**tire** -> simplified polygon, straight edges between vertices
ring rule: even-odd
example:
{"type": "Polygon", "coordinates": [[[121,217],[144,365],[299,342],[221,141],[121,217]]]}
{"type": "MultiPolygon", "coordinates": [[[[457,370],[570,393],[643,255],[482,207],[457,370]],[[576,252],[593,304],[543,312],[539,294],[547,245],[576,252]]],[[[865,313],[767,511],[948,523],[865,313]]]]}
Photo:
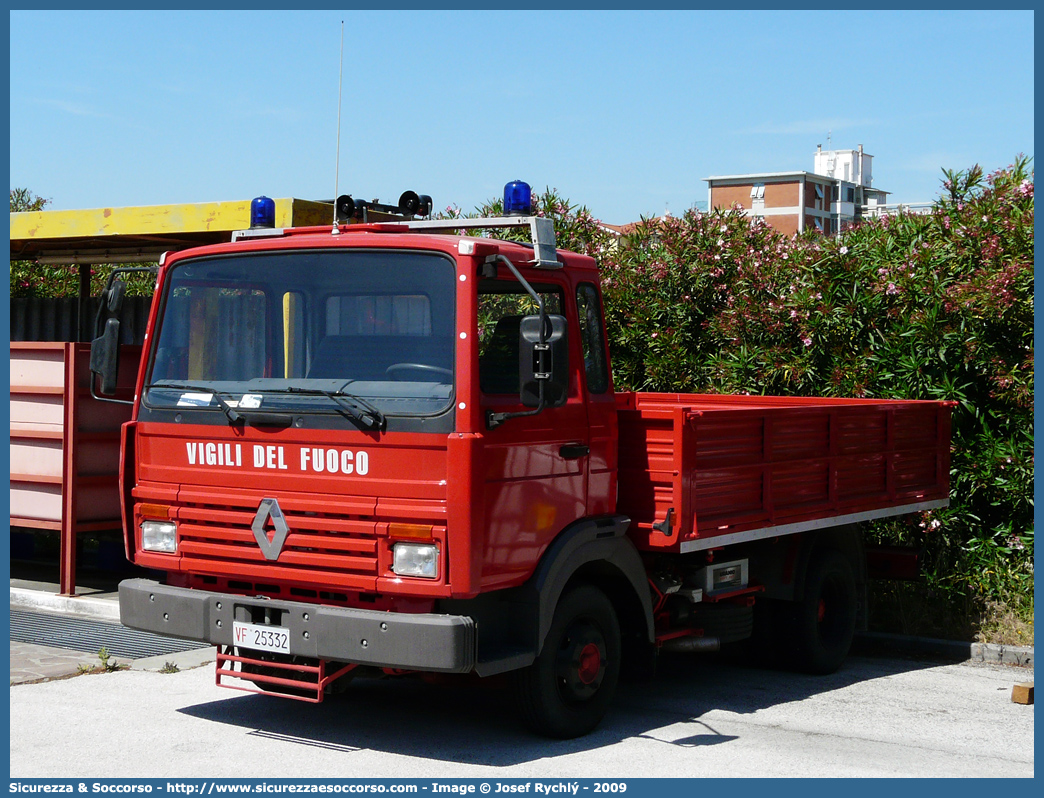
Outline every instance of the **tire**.
{"type": "Polygon", "coordinates": [[[842,664],[850,649],[856,626],[857,600],[856,586],[852,564],[837,550],[828,550],[814,556],[807,571],[803,599],[796,603],[792,630],[795,644],[795,665],[806,673],[827,674],[836,671],[842,664]]]}
{"type": "Polygon", "coordinates": [[[603,718],[614,695],[619,676],[621,659],[621,636],[617,618],[609,599],[598,589],[585,585],[571,590],[560,599],[541,653],[532,665],[518,672],[515,678],[515,695],[520,715],[525,725],[538,734],[561,739],[575,738],[591,732],[603,718]]]}

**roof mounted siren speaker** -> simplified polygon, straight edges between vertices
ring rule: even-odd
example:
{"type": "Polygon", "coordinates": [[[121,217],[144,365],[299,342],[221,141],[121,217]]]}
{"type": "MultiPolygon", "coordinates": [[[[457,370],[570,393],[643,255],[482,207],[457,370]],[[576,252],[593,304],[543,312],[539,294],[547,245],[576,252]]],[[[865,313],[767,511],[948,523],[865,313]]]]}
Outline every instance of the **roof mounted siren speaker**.
{"type": "Polygon", "coordinates": [[[337,197],[335,204],[337,223],[343,223],[348,221],[357,214],[355,200],[348,194],[337,197]]]}
{"type": "Polygon", "coordinates": [[[405,216],[429,216],[432,206],[432,200],[430,196],[426,195],[419,195],[415,192],[407,190],[400,197],[398,203],[398,212],[405,216]]]}

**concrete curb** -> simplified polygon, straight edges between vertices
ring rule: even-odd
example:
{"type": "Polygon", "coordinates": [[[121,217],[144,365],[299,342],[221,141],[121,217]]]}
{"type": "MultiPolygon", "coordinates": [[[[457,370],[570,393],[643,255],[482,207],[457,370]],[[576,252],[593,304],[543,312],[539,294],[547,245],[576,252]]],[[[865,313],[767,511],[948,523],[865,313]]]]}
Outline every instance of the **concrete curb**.
{"type": "Polygon", "coordinates": [[[865,632],[857,633],[853,646],[854,653],[875,654],[893,654],[944,659],[950,661],[963,662],[967,661],[1009,665],[1029,669],[1033,668],[1033,647],[1019,647],[905,636],[893,634],[865,632]]]}
{"type": "Polygon", "coordinates": [[[180,670],[186,670],[212,663],[216,660],[216,650],[214,646],[208,646],[203,648],[180,652],[126,661],[129,666],[130,670],[138,670],[156,672],[161,672],[169,664],[173,664],[180,670]]]}
{"type": "MultiPolygon", "coordinates": [[[[11,671],[13,676],[12,684],[34,681],[45,681],[77,675],[80,664],[98,665],[97,655],[89,652],[76,652],[29,644],[24,645],[17,656],[12,643],[11,671]]],[[[31,611],[49,612],[95,620],[120,623],[117,597],[101,598],[60,596],[46,591],[11,587],[11,607],[31,611]]],[[[182,671],[192,669],[215,661],[215,647],[208,645],[201,648],[136,659],[113,657],[114,661],[133,670],[160,672],[170,663],[182,671]]]]}
{"type": "Polygon", "coordinates": [[[10,607],[28,610],[38,610],[70,614],[90,618],[119,621],[119,603],[113,599],[101,599],[86,597],[75,597],[63,596],[37,590],[10,587],[10,607]]]}

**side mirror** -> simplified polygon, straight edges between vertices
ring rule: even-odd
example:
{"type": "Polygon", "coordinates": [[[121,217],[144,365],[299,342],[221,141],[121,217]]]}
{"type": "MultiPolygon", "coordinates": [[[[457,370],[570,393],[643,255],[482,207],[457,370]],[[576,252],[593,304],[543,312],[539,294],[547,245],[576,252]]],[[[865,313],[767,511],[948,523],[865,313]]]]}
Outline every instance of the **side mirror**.
{"type": "Polygon", "coordinates": [[[541,316],[532,314],[521,319],[519,334],[519,354],[520,400],[525,407],[540,407],[540,385],[543,384],[544,407],[558,407],[566,402],[569,384],[567,326],[566,317],[559,315],[545,315],[544,345],[540,345],[540,330],[541,316]]]}
{"type": "Polygon", "coordinates": [[[109,313],[114,315],[118,315],[122,307],[126,291],[126,283],[121,280],[115,280],[107,291],[105,300],[109,313]]]}
{"type": "Polygon", "coordinates": [[[102,335],[92,341],[90,356],[90,370],[92,374],[92,393],[93,395],[94,375],[98,375],[101,379],[100,390],[102,394],[110,396],[115,395],[117,382],[119,355],[119,335],[120,323],[117,318],[108,318],[105,323],[102,335]]]}

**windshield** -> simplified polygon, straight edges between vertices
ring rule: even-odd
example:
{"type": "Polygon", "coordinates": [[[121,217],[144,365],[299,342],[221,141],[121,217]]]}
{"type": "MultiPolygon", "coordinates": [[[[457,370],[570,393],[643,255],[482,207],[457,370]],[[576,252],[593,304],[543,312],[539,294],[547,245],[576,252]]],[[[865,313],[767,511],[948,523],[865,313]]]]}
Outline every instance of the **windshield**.
{"type": "Polygon", "coordinates": [[[454,263],[444,255],[412,251],[332,250],[230,256],[186,261],[171,268],[161,306],[157,339],[143,398],[147,408],[212,409],[219,416],[237,408],[256,414],[271,412],[350,416],[368,422],[393,416],[428,417],[446,412],[452,405],[454,366],[454,263]]]}

